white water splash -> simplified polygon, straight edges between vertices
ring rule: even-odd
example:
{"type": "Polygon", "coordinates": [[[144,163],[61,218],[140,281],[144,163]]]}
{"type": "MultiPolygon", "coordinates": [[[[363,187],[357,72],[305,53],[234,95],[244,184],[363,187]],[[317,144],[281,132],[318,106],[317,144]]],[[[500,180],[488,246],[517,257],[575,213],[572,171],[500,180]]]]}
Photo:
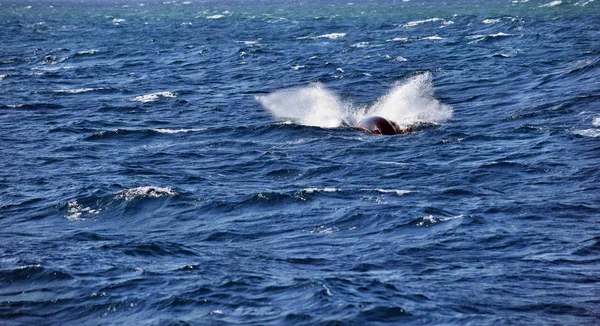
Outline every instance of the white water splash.
{"type": "Polygon", "coordinates": [[[406,127],[422,123],[439,124],[451,119],[453,111],[450,106],[440,103],[434,96],[434,91],[431,74],[429,72],[412,77],[404,83],[397,84],[387,95],[382,97],[370,108],[366,112],[365,116],[381,116],[387,119],[395,122],[402,127],[406,127]]]}
{"type": "Polygon", "coordinates": [[[256,97],[262,106],[269,110],[274,117],[281,120],[289,120],[301,125],[329,128],[339,127],[342,123],[342,114],[344,107],[338,96],[328,90],[321,83],[314,83],[307,87],[278,91],[269,95],[256,97]]]}
{"type": "Polygon", "coordinates": [[[267,109],[276,119],[284,121],[291,121],[296,124],[326,128],[336,128],[344,124],[354,126],[363,118],[376,115],[394,121],[402,127],[412,126],[419,124],[440,124],[452,118],[453,109],[448,105],[442,104],[435,98],[431,74],[427,72],[413,77],[394,86],[388,94],[380,98],[371,106],[357,106],[347,101],[343,101],[334,93],[328,90],[321,83],[315,83],[305,87],[278,91],[269,95],[256,97],[263,107],[267,109]]]}

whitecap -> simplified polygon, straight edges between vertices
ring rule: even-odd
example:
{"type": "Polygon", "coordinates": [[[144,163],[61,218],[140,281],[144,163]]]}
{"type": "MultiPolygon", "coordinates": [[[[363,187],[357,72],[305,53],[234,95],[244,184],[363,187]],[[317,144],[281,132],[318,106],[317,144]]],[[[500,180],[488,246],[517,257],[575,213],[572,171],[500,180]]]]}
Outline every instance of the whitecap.
{"type": "Polygon", "coordinates": [[[217,14],[215,15],[207,16],[206,19],[220,19],[224,17],[225,17],[225,16],[221,14],[217,14]]]}
{"type": "Polygon", "coordinates": [[[208,129],[206,128],[186,129],[165,129],[159,128],[161,129],[150,129],[155,132],[168,134],[185,133],[190,132],[203,131],[208,129]]]}
{"type": "Polygon", "coordinates": [[[597,117],[592,121],[592,125],[597,127],[600,126],[600,117],[597,117]]]}
{"type": "Polygon", "coordinates": [[[340,189],[331,187],[328,187],[324,188],[306,188],[302,189],[302,192],[308,193],[327,192],[337,192],[342,190],[340,189]]]}
{"type": "Polygon", "coordinates": [[[148,186],[143,186],[122,190],[116,193],[114,198],[118,200],[123,199],[127,201],[130,201],[137,198],[144,198],[148,197],[153,198],[157,198],[165,196],[173,196],[178,194],[170,187],[161,188],[161,187],[148,186]]]}
{"type": "Polygon", "coordinates": [[[485,24],[495,24],[501,22],[501,19],[484,19],[482,22],[485,24]]]}
{"type": "Polygon", "coordinates": [[[591,129],[577,130],[573,131],[573,134],[585,137],[590,137],[595,138],[600,136],[600,129],[592,128],[591,129]]]}
{"type": "Polygon", "coordinates": [[[560,0],[555,0],[557,1],[553,1],[539,6],[540,8],[545,7],[552,7],[562,4],[562,1],[560,0]]]}
{"type": "Polygon", "coordinates": [[[420,39],[425,40],[441,40],[445,39],[437,35],[435,35],[433,36],[423,37],[420,39]]]}
{"type": "Polygon", "coordinates": [[[0,74],[0,80],[2,80],[6,78],[7,77],[9,76],[6,74],[0,74]]]}
{"type": "Polygon", "coordinates": [[[163,91],[165,92],[160,92],[143,95],[135,97],[136,98],[129,99],[129,101],[146,102],[150,102],[158,100],[160,97],[171,98],[175,98],[177,97],[175,93],[167,91],[163,91]]]}
{"type": "Polygon", "coordinates": [[[507,37],[514,36],[514,34],[511,34],[500,32],[499,33],[493,34],[488,35],[488,37],[507,37]]]}
{"type": "Polygon", "coordinates": [[[88,92],[93,91],[106,89],[104,88],[83,88],[79,89],[64,89],[54,90],[53,92],[57,93],[72,94],[76,94],[88,92]]]}
{"type": "Polygon", "coordinates": [[[309,39],[313,40],[318,39],[325,39],[323,38],[332,39],[336,39],[345,37],[348,34],[344,33],[328,33],[330,34],[325,34],[317,36],[310,36],[298,37],[297,40],[304,40],[309,39]]]}
{"type": "Polygon", "coordinates": [[[118,24],[126,21],[125,19],[121,19],[115,18],[111,21],[115,24],[118,24]]]}
{"type": "Polygon", "coordinates": [[[363,191],[375,191],[377,192],[386,194],[391,193],[400,196],[414,192],[410,190],[392,189],[360,189],[363,191]]]}
{"type": "Polygon", "coordinates": [[[302,68],[306,68],[305,67],[304,65],[295,65],[297,66],[292,66],[291,69],[294,70],[298,70],[302,68]]]}
{"type": "Polygon", "coordinates": [[[408,61],[407,59],[401,56],[397,56],[395,59],[396,62],[403,62],[408,61]]]}
{"type": "Polygon", "coordinates": [[[432,215],[427,215],[429,216],[422,217],[420,221],[415,225],[418,226],[427,226],[441,222],[443,222],[463,217],[463,215],[453,216],[455,217],[443,218],[439,218],[435,217],[432,215]]]}
{"type": "Polygon", "coordinates": [[[364,48],[366,47],[371,43],[367,42],[357,42],[359,43],[352,44],[351,47],[358,48],[364,48]]]}
{"type": "Polygon", "coordinates": [[[89,50],[81,51],[77,52],[78,55],[91,55],[95,54],[100,53],[100,50],[94,49],[89,50]]]}
{"type": "Polygon", "coordinates": [[[96,210],[92,209],[89,207],[85,207],[81,205],[76,201],[73,201],[68,203],[68,208],[66,216],[67,219],[73,221],[77,221],[84,220],[81,215],[88,214],[99,214],[100,210],[96,210]]]}
{"type": "Polygon", "coordinates": [[[403,24],[402,27],[414,27],[425,23],[441,21],[443,19],[439,18],[431,18],[429,19],[413,21],[403,24]]]}
{"type": "Polygon", "coordinates": [[[403,37],[397,37],[395,38],[386,40],[386,42],[406,42],[410,39],[403,37]]]}

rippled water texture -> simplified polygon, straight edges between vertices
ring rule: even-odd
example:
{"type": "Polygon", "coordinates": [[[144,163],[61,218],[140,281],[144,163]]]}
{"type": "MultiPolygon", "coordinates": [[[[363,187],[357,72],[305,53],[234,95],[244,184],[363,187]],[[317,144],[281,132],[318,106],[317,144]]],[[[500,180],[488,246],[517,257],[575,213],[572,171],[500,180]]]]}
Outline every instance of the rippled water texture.
{"type": "Polygon", "coordinates": [[[600,167],[600,2],[561,0],[470,1],[190,1],[138,2],[0,1],[0,324],[5,325],[184,325],[461,324],[590,325],[600,324],[600,167]],[[369,135],[355,128],[360,119],[377,114],[414,130],[410,134],[390,136],[369,135]]]}

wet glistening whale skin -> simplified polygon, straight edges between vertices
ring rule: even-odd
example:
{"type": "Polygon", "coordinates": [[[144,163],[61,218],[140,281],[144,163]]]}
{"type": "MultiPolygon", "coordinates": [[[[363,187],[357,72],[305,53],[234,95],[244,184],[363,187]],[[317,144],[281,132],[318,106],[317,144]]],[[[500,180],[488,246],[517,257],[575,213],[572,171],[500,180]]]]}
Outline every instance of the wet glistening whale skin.
{"type": "Polygon", "coordinates": [[[363,119],[359,122],[357,126],[362,130],[376,134],[387,135],[404,134],[413,130],[411,128],[403,129],[398,126],[395,122],[391,121],[379,116],[374,116],[363,119]]]}

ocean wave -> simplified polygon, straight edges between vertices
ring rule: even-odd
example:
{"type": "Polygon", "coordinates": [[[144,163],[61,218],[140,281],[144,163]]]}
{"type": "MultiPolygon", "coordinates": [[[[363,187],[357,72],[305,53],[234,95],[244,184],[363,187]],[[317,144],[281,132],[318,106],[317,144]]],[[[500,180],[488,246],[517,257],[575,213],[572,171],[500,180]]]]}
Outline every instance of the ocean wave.
{"type": "Polygon", "coordinates": [[[438,18],[429,18],[431,19],[419,20],[415,21],[411,21],[401,25],[402,27],[406,27],[406,28],[410,27],[414,27],[422,24],[441,21],[444,19],[438,18]]]}
{"type": "Polygon", "coordinates": [[[443,40],[444,38],[437,35],[432,35],[434,36],[422,37],[419,39],[423,40],[443,40]]]}
{"type": "Polygon", "coordinates": [[[548,7],[552,7],[563,4],[561,0],[555,0],[557,1],[553,1],[539,6],[541,8],[548,7]]]}
{"type": "Polygon", "coordinates": [[[109,88],[99,87],[101,88],[90,88],[70,89],[62,89],[54,90],[53,92],[57,93],[68,94],[76,94],[89,92],[94,91],[105,90],[109,88]]]}
{"type": "Polygon", "coordinates": [[[207,130],[207,128],[203,128],[183,129],[168,129],[161,128],[157,129],[150,129],[155,132],[169,134],[184,133],[191,132],[202,131],[207,130]]]}
{"type": "Polygon", "coordinates": [[[408,42],[409,40],[408,38],[404,37],[397,37],[395,38],[386,40],[386,42],[408,42]]]}
{"type": "Polygon", "coordinates": [[[351,47],[358,48],[363,48],[368,47],[370,43],[368,42],[357,42],[359,43],[355,43],[351,45],[351,47]]]}
{"type": "Polygon", "coordinates": [[[225,15],[221,14],[214,14],[216,15],[207,16],[206,19],[217,20],[215,19],[220,19],[225,17],[225,15]]]}
{"type": "Polygon", "coordinates": [[[169,187],[160,188],[162,187],[146,186],[141,186],[139,187],[131,188],[120,191],[114,194],[114,199],[119,200],[123,199],[129,201],[140,198],[158,198],[166,196],[174,196],[179,194],[169,187]]]}
{"type": "Polygon", "coordinates": [[[495,18],[497,19],[484,19],[482,22],[482,23],[487,24],[495,24],[501,22],[501,19],[499,18],[495,18]]]}
{"type": "Polygon", "coordinates": [[[88,215],[96,215],[100,213],[101,209],[91,209],[93,208],[83,206],[76,201],[68,202],[68,208],[66,216],[67,220],[75,221],[86,220],[81,216],[88,215]]]}
{"type": "Polygon", "coordinates": [[[77,55],[93,55],[101,52],[101,51],[96,49],[92,49],[90,50],[86,50],[77,52],[77,55]]]}
{"type": "Polygon", "coordinates": [[[89,135],[84,138],[86,140],[101,140],[130,135],[142,137],[150,136],[158,134],[172,134],[194,132],[203,131],[208,129],[206,128],[174,129],[163,128],[145,129],[126,129],[116,128],[118,129],[107,130],[103,130],[95,132],[89,135]]]}
{"type": "Polygon", "coordinates": [[[348,34],[346,33],[328,33],[330,34],[325,34],[317,36],[310,36],[298,37],[295,39],[300,40],[310,40],[323,39],[325,38],[335,40],[333,39],[343,38],[348,34]]]}
{"type": "Polygon", "coordinates": [[[380,193],[389,194],[395,194],[399,196],[402,196],[406,194],[412,193],[414,192],[410,190],[390,189],[379,189],[375,188],[377,189],[361,189],[361,191],[375,191],[380,193]]]}
{"type": "Polygon", "coordinates": [[[499,33],[486,35],[473,35],[466,38],[473,40],[467,43],[471,45],[479,43],[485,41],[490,41],[502,38],[511,37],[516,36],[513,34],[511,34],[500,32],[499,33]]]}
{"type": "Polygon", "coordinates": [[[600,137],[600,129],[594,128],[589,128],[591,129],[574,130],[572,133],[579,136],[596,138],[599,137],[600,137]]]}
{"type": "Polygon", "coordinates": [[[30,110],[54,109],[56,109],[65,108],[62,105],[53,103],[32,103],[30,104],[15,104],[1,105],[0,103],[0,109],[9,109],[30,110]]]}
{"type": "Polygon", "coordinates": [[[314,193],[323,192],[338,192],[342,190],[337,188],[331,187],[327,187],[325,188],[306,188],[302,189],[302,192],[306,193],[310,193],[310,194],[314,193]]]}
{"type": "Polygon", "coordinates": [[[418,219],[415,221],[413,221],[413,224],[418,227],[429,227],[435,224],[442,222],[450,221],[451,220],[461,218],[463,217],[463,215],[459,215],[452,217],[442,218],[434,217],[433,215],[429,215],[418,219]]]}
{"type": "Polygon", "coordinates": [[[144,102],[142,103],[155,101],[162,97],[165,98],[175,98],[177,97],[176,93],[175,93],[168,91],[162,91],[164,92],[159,92],[138,96],[128,100],[131,101],[142,102],[144,102]]]}

